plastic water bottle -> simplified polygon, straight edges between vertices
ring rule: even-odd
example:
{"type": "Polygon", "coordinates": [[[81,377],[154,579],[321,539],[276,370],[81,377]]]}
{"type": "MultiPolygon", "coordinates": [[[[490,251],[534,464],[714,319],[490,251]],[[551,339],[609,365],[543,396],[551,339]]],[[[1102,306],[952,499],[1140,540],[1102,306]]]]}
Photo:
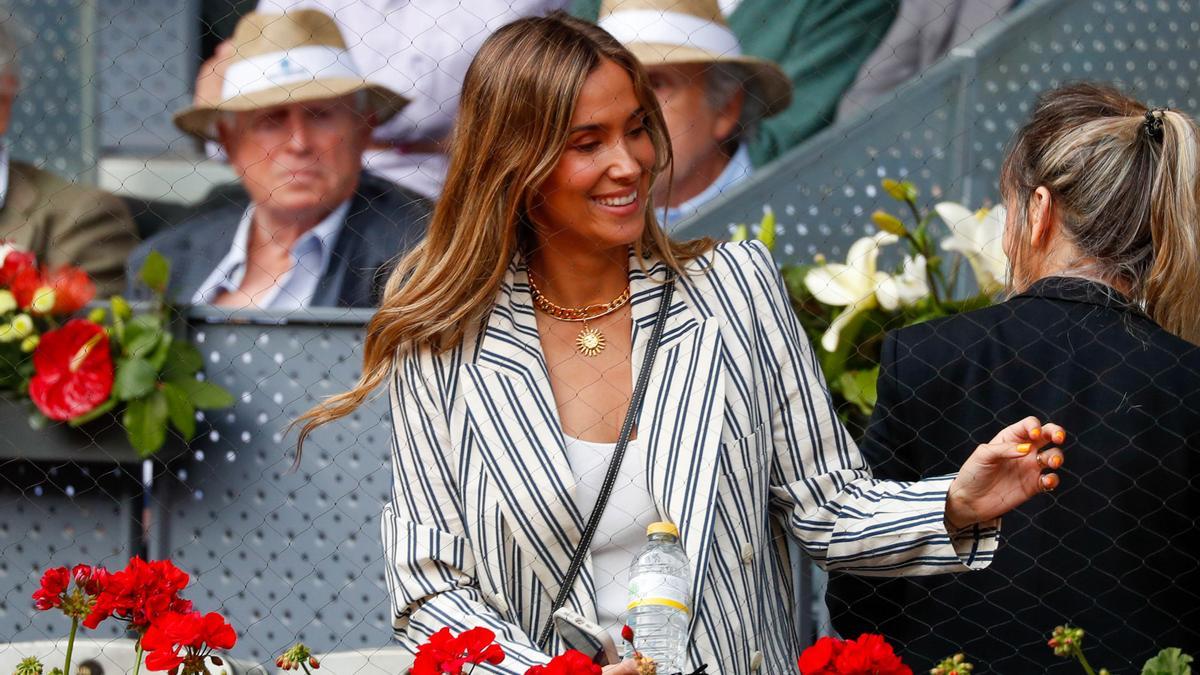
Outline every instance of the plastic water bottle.
{"type": "MultiPolygon", "coordinates": [[[[630,598],[627,610],[627,624],[634,632],[634,647],[644,655],[655,659],[659,675],[671,675],[682,672],[686,653],[686,643],[691,609],[690,598],[691,574],[689,561],[679,541],[679,531],[673,523],[656,521],[647,528],[647,543],[634,559],[629,584],[630,598]]],[[[632,657],[632,650],[625,656],[632,657]]]]}

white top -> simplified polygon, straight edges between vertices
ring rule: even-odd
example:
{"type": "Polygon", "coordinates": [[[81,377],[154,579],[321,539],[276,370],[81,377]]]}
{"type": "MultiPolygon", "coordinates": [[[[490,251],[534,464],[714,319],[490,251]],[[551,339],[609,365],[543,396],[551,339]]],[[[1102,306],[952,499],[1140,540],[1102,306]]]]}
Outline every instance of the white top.
{"type": "MultiPolygon", "coordinates": [[[[629,573],[634,557],[646,542],[646,527],[660,518],[647,486],[645,455],[637,440],[632,440],[627,447],[617,479],[591,545],[591,552],[596,591],[597,624],[609,631],[620,654],[622,650],[621,628],[624,624],[625,609],[629,601],[628,590],[629,573]]],[[[612,443],[597,443],[566,437],[566,454],[576,480],[575,500],[585,521],[589,518],[595,505],[616,445],[612,443]]]]}
{"type": "MultiPolygon", "coordinates": [[[[349,199],[334,209],[326,218],[297,238],[290,249],[292,266],[275,284],[258,305],[261,309],[298,309],[310,306],[321,279],[330,265],[335,245],[350,207],[349,199]]],[[[229,251],[200,286],[192,299],[193,304],[210,304],[223,292],[233,292],[239,288],[244,278],[254,210],[252,203],[244,212],[229,251]]]]}
{"type": "MultiPolygon", "coordinates": [[[[257,8],[260,12],[280,13],[293,9],[317,9],[331,16],[339,27],[356,66],[366,79],[384,85],[412,101],[399,113],[375,131],[375,139],[400,143],[439,140],[447,135],[456,116],[460,91],[468,66],[485,39],[498,28],[521,17],[545,14],[555,9],[565,9],[569,0],[351,0],[259,0],[257,8]]],[[[445,156],[372,151],[366,159],[367,167],[425,195],[437,197],[446,167],[445,156]]]]}

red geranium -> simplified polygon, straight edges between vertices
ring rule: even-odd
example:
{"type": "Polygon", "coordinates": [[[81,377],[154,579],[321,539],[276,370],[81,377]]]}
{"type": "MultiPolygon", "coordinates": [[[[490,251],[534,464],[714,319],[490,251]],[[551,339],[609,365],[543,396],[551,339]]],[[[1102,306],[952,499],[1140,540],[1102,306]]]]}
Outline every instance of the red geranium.
{"type": "Polygon", "coordinates": [[[563,654],[555,657],[545,665],[536,665],[527,670],[525,675],[601,675],[603,669],[584,654],[576,650],[569,650],[563,654]]]}
{"type": "Polygon", "coordinates": [[[911,669],[902,662],[882,636],[875,634],[863,634],[856,640],[844,640],[828,637],[821,638],[801,654],[798,664],[801,675],[912,675],[911,669]]]}
{"type": "Polygon", "coordinates": [[[64,596],[70,583],[71,575],[66,567],[48,569],[42,576],[39,589],[32,594],[37,609],[43,611],[62,606],[64,596]]]}
{"type": "Polygon", "coordinates": [[[198,612],[175,613],[171,612],[156,617],[142,638],[141,645],[147,651],[146,665],[149,670],[162,671],[175,669],[184,664],[183,673],[196,673],[207,672],[203,663],[213,649],[230,649],[236,644],[236,633],[220,614],[213,612],[203,615],[198,612]]]}
{"type": "Polygon", "coordinates": [[[477,627],[467,630],[455,638],[448,628],[444,628],[433,634],[426,643],[419,646],[412,670],[412,675],[462,675],[463,669],[468,664],[474,665],[485,662],[492,664],[499,664],[506,658],[503,649],[495,643],[495,633],[486,628],[477,627]]]}
{"type": "Polygon", "coordinates": [[[190,577],[168,560],[146,562],[136,555],[125,569],[109,575],[91,611],[82,623],[86,628],[94,629],[110,615],[129,622],[136,631],[144,631],[160,616],[170,613],[186,613],[192,611],[192,602],[180,598],[179,594],[187,585],[190,577]]]}
{"type": "Polygon", "coordinates": [[[88,413],[109,398],[112,389],[114,372],[110,354],[108,337],[103,327],[93,322],[75,318],[61,328],[43,335],[33,356],[35,374],[30,381],[29,394],[37,408],[50,419],[64,421],[88,413]]]}

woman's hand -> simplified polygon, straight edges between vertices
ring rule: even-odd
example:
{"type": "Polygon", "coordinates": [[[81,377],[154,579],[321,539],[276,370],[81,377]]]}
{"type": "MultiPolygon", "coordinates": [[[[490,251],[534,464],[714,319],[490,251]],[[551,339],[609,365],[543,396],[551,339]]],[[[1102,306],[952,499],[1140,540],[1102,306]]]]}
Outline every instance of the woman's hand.
{"type": "Polygon", "coordinates": [[[628,659],[617,664],[604,666],[602,670],[602,675],[638,675],[637,667],[633,659],[628,659]]]}
{"type": "Polygon", "coordinates": [[[1001,516],[1039,493],[1051,491],[1059,485],[1059,476],[1053,472],[1062,466],[1064,455],[1059,447],[1066,441],[1066,433],[1060,426],[1053,424],[1042,425],[1036,417],[1028,417],[1000,432],[990,443],[979,446],[963,465],[948,491],[946,503],[946,522],[951,527],[957,529],[1001,516]]]}

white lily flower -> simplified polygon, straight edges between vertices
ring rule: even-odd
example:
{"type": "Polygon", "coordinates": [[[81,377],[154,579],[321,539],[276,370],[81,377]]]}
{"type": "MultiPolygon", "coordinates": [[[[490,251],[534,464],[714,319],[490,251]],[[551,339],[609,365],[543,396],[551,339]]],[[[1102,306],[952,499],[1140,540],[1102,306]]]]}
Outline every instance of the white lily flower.
{"type": "Polygon", "coordinates": [[[891,278],[888,274],[877,270],[877,258],[881,246],[897,243],[898,239],[896,235],[880,232],[872,236],[859,239],[849,248],[846,264],[832,263],[811,269],[805,277],[805,285],[817,300],[827,305],[846,307],[833,321],[821,339],[821,347],[830,352],[837,350],[841,331],[859,314],[875,307],[878,303],[876,293],[881,284],[891,278]]]}
{"type": "Polygon", "coordinates": [[[1003,206],[973,212],[960,204],[943,201],[935,206],[935,210],[953,234],[942,242],[942,249],[957,252],[966,257],[974,272],[980,289],[986,293],[994,293],[1003,287],[1009,261],[1003,249],[1003,238],[1006,214],[1003,206]]]}
{"type": "Polygon", "coordinates": [[[905,256],[901,274],[890,276],[881,282],[876,292],[880,305],[885,309],[891,311],[903,306],[911,306],[930,294],[926,272],[927,262],[925,257],[919,255],[915,257],[905,256]]]}

